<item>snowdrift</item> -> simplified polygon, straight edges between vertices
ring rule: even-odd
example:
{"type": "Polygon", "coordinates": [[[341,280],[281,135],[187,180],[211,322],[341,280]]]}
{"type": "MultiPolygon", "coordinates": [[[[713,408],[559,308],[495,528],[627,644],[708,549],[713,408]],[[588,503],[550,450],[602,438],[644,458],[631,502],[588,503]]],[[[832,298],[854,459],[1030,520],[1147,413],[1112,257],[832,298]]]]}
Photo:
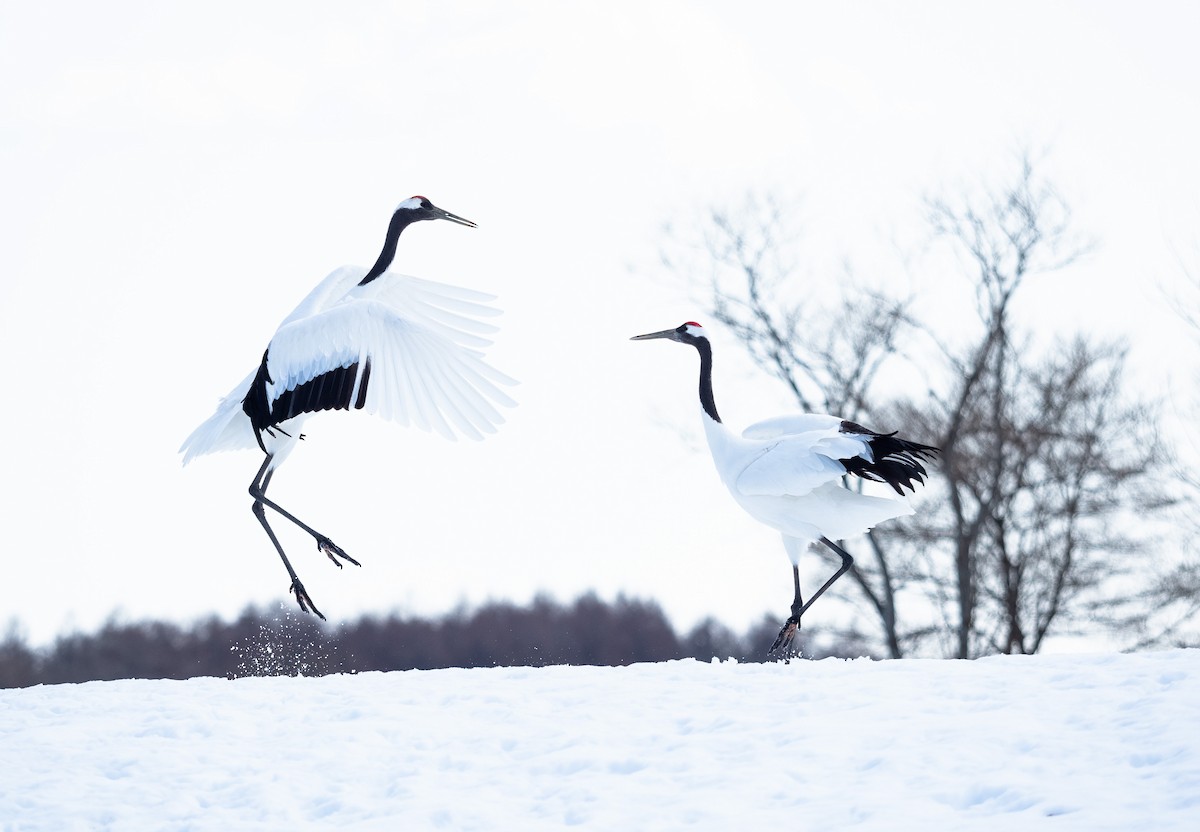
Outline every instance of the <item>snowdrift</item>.
{"type": "Polygon", "coordinates": [[[1147,654],[1007,657],[970,661],[796,661],[788,665],[676,662],[618,667],[569,667],[420,671],[333,676],[98,682],[0,691],[0,830],[412,830],[416,829],[769,830],[1057,830],[1200,829],[1200,650],[1177,650],[1147,654]]]}

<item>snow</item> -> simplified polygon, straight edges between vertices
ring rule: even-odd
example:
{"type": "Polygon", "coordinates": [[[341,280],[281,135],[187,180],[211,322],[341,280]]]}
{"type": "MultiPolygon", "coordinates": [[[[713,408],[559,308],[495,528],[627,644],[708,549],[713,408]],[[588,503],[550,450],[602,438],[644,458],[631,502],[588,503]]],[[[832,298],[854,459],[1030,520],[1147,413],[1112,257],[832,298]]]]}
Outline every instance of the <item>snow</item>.
{"type": "Polygon", "coordinates": [[[867,829],[1071,830],[1200,829],[1200,649],[1154,653],[989,658],[975,661],[833,659],[769,665],[684,661],[629,666],[463,669],[330,676],[99,682],[0,691],[0,830],[199,830],[592,829],[596,830],[867,829]]]}

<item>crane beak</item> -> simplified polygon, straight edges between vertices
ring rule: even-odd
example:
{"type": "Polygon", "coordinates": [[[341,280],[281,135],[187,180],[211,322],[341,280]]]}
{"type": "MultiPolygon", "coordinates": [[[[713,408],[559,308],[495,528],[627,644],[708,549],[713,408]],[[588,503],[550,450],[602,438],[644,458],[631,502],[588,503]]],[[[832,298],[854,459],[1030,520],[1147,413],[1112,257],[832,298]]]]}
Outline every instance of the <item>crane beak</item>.
{"type": "Polygon", "coordinates": [[[678,340],[679,333],[675,328],[642,335],[633,336],[630,340],[640,340],[663,339],[678,340]]]}
{"type": "Polygon", "coordinates": [[[455,223],[464,225],[472,228],[477,227],[476,223],[434,206],[432,209],[433,219],[444,219],[455,223]]]}

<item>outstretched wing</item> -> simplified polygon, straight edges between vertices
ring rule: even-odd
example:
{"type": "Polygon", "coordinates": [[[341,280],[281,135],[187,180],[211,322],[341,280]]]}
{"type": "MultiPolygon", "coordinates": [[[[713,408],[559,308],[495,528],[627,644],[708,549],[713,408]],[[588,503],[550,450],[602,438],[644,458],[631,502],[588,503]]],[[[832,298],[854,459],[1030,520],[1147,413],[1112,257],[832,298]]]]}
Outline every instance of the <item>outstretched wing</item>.
{"type": "Polygon", "coordinates": [[[384,278],[350,291],[345,299],[320,312],[286,321],[274,336],[250,391],[249,416],[258,430],[300,414],[330,409],[362,409],[393,421],[438,432],[450,439],[462,434],[478,439],[505,421],[496,407],[516,404],[500,388],[516,382],[487,364],[480,349],[491,342],[483,336],[496,328],[478,318],[499,313],[485,303],[489,295],[391,273],[384,278]]]}

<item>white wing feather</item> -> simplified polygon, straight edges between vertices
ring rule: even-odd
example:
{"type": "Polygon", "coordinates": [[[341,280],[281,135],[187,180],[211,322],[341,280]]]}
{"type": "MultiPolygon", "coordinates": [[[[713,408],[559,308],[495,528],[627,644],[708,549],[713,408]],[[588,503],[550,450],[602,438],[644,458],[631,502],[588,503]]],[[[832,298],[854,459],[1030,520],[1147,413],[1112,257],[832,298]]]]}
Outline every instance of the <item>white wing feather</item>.
{"type": "Polygon", "coordinates": [[[250,421],[242,409],[242,403],[256,374],[252,371],[246,378],[221,400],[214,414],[191,433],[184,441],[179,451],[184,454],[183,465],[188,464],[195,456],[222,451],[249,449],[257,447],[250,421]]]}
{"type": "Polygon", "coordinates": [[[366,410],[383,418],[455,438],[458,432],[476,439],[493,432],[505,420],[493,405],[512,406],[516,404],[498,387],[516,382],[488,365],[476,346],[487,341],[462,329],[464,316],[431,302],[431,295],[414,294],[412,305],[402,311],[381,300],[357,297],[352,296],[327,310],[283,325],[271,341],[267,368],[274,382],[268,389],[271,400],[333,368],[359,364],[359,383],[368,360],[371,366],[364,405],[366,410]]]}
{"type": "MultiPolygon", "coordinates": [[[[500,388],[517,382],[487,364],[481,351],[497,328],[483,320],[501,313],[489,304],[494,295],[390,272],[364,286],[357,285],[367,270],[350,265],[333,271],[288,315],[271,341],[267,367],[274,382],[268,391],[270,400],[332,369],[359,364],[355,396],[368,358],[371,366],[364,409],[383,418],[438,432],[451,439],[460,434],[479,439],[505,421],[495,406],[516,406],[500,388]]],[[[194,430],[180,448],[185,466],[195,456],[215,451],[257,448],[253,430],[241,405],[257,372],[252,372],[219,403],[215,414],[194,430]]]]}
{"type": "MultiPolygon", "coordinates": [[[[747,495],[784,496],[802,496],[827,483],[834,482],[846,474],[846,469],[838,460],[861,456],[870,460],[870,449],[864,437],[839,431],[841,420],[835,420],[835,426],[784,435],[746,466],[736,480],[737,490],[747,495]]],[[[769,431],[765,422],[752,427],[769,431]]],[[[782,422],[790,416],[768,422],[782,422]]],[[[794,425],[799,427],[803,423],[795,420],[794,425]]]]}
{"type": "Polygon", "coordinates": [[[364,287],[357,287],[349,294],[353,298],[375,298],[396,310],[406,318],[438,331],[456,343],[478,347],[490,346],[491,340],[485,337],[496,332],[498,327],[478,319],[498,316],[501,312],[488,304],[496,299],[494,295],[405,275],[389,273],[364,287]]]}

